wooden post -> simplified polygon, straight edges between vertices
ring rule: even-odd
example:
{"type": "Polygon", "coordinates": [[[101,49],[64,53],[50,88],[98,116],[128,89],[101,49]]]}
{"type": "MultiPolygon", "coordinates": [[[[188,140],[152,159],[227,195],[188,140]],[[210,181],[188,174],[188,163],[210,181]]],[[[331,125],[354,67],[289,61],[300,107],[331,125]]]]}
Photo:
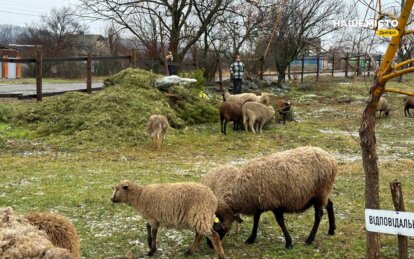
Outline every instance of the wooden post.
{"type": "Polygon", "coordinates": [[[41,50],[37,50],[35,51],[36,61],[36,94],[37,102],[43,101],[42,100],[42,52],[41,50]]]}
{"type": "Polygon", "coordinates": [[[319,53],[318,52],[316,59],[317,65],[316,76],[316,80],[318,83],[319,79],[320,65],[319,63],[320,59],[319,53]]]}
{"type": "Polygon", "coordinates": [[[222,93],[224,92],[223,89],[222,72],[221,63],[220,56],[219,54],[219,57],[217,59],[218,64],[219,76],[219,80],[220,92],[222,93]]]}
{"type": "Polygon", "coordinates": [[[345,76],[347,79],[348,75],[348,66],[349,58],[349,54],[347,51],[345,59],[345,76]]]}
{"type": "Polygon", "coordinates": [[[303,54],[301,62],[301,83],[303,83],[304,77],[304,60],[305,58],[303,54]]]}
{"type": "Polygon", "coordinates": [[[291,66],[289,62],[288,67],[288,80],[291,80],[291,66]]]}
{"type": "Polygon", "coordinates": [[[332,66],[331,70],[332,68],[331,73],[332,77],[334,77],[334,73],[335,59],[335,55],[333,52],[332,57],[332,66]]]}
{"type": "Polygon", "coordinates": [[[133,49],[132,47],[131,52],[130,67],[132,68],[136,68],[136,59],[137,51],[134,47],[133,49]]]}
{"type": "Polygon", "coordinates": [[[357,76],[359,76],[361,74],[360,69],[360,56],[358,53],[357,59],[356,70],[357,76]]]}
{"type": "Polygon", "coordinates": [[[265,60],[263,54],[260,59],[260,77],[259,75],[260,80],[263,80],[264,76],[264,62],[265,60]]]}
{"type": "MultiPolygon", "coordinates": [[[[394,206],[396,211],[400,211],[404,212],[405,210],[401,182],[394,180],[394,181],[390,183],[390,187],[394,206]]],[[[407,259],[408,257],[408,239],[406,236],[398,235],[398,237],[399,259],[407,259]]]]}
{"type": "Polygon", "coordinates": [[[371,60],[370,56],[367,55],[365,56],[368,56],[368,77],[370,77],[371,62],[371,60]]]}
{"type": "Polygon", "coordinates": [[[86,74],[87,78],[86,81],[87,89],[87,93],[90,94],[92,93],[92,54],[90,53],[88,53],[86,67],[86,74]]]}

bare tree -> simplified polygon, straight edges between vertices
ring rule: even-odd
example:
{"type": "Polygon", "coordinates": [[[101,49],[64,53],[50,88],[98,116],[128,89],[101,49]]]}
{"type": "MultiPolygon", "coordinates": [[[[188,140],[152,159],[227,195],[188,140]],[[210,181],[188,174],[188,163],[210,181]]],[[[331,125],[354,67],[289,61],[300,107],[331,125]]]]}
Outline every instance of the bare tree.
{"type": "Polygon", "coordinates": [[[232,1],[230,0],[162,0],[144,1],[142,0],[132,1],[90,0],[80,0],[83,10],[88,10],[90,17],[112,21],[116,23],[139,39],[140,43],[149,50],[154,47],[154,42],[161,42],[161,38],[165,33],[168,43],[168,47],[173,53],[175,60],[182,60],[191,47],[196,43],[206,30],[209,23],[222,13],[232,1]],[[205,16],[202,21],[192,18],[194,13],[198,10],[203,10],[205,16]]]}
{"type": "Polygon", "coordinates": [[[262,44],[259,45],[261,52],[266,52],[268,43],[270,40],[270,53],[275,60],[276,67],[278,74],[278,83],[279,88],[285,81],[285,72],[290,62],[297,58],[300,53],[307,47],[314,45],[315,42],[320,42],[322,37],[337,29],[334,25],[333,21],[341,17],[343,9],[342,1],[332,0],[284,0],[274,5],[271,18],[266,31],[269,36],[263,35],[262,44]]]}
{"type": "Polygon", "coordinates": [[[0,44],[4,44],[5,45],[13,43],[16,43],[16,41],[19,36],[25,29],[24,27],[17,26],[13,25],[9,25],[5,24],[6,25],[0,25],[0,44]]]}

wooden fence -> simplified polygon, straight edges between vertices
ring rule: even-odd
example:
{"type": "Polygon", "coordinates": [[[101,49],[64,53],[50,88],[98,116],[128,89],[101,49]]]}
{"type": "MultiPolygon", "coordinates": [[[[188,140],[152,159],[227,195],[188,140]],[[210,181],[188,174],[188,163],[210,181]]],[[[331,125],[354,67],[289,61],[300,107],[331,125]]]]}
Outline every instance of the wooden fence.
{"type": "MultiPolygon", "coordinates": [[[[130,55],[124,56],[93,56],[90,52],[87,56],[75,57],[49,58],[43,58],[42,51],[35,51],[35,58],[15,59],[1,59],[0,57],[0,62],[19,63],[35,63],[36,85],[36,97],[37,101],[42,101],[42,83],[43,73],[42,71],[43,63],[64,62],[86,62],[86,90],[88,94],[92,93],[92,62],[95,61],[122,60],[128,60],[131,68],[136,68],[138,64],[143,65],[153,64],[155,62],[152,60],[137,60],[137,54],[136,49],[132,49],[130,55]]],[[[168,64],[178,67],[189,69],[196,69],[198,65],[188,63],[186,64],[174,62],[169,62],[168,64]]],[[[165,72],[167,75],[167,62],[164,62],[165,72]]],[[[157,64],[161,65],[161,61],[157,64]]]]}

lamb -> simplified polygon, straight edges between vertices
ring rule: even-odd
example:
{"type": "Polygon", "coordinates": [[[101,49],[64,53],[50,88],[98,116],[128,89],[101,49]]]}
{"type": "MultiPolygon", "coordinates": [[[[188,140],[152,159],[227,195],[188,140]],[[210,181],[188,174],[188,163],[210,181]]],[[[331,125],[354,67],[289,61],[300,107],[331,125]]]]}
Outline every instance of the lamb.
{"type": "Polygon", "coordinates": [[[59,258],[62,259],[74,259],[73,255],[66,249],[54,246],[44,231],[39,230],[34,226],[23,216],[15,214],[12,208],[8,207],[0,209],[0,250],[1,258],[28,258],[51,259],[59,258]]]}
{"type": "Polygon", "coordinates": [[[159,150],[162,144],[167,130],[169,126],[168,119],[163,115],[151,115],[149,119],[149,121],[147,125],[147,132],[151,137],[157,150],[159,150]]]}
{"type": "Polygon", "coordinates": [[[187,250],[186,254],[192,255],[202,240],[203,236],[207,236],[212,241],[216,252],[219,258],[224,258],[224,253],[218,233],[213,229],[215,214],[218,204],[218,200],[210,189],[203,185],[194,183],[153,184],[145,186],[141,186],[131,181],[123,180],[115,186],[111,201],[115,203],[122,202],[133,206],[137,213],[147,220],[147,239],[150,249],[148,256],[154,255],[156,248],[156,239],[159,226],[174,227],[184,227],[195,230],[196,234],[195,240],[191,247],[187,250]]]}
{"type": "Polygon", "coordinates": [[[233,130],[238,130],[240,126],[242,119],[242,107],[239,103],[228,101],[224,101],[221,105],[219,109],[221,127],[221,131],[225,136],[226,134],[226,128],[227,122],[232,121],[233,121],[233,130]]]}
{"type": "Polygon", "coordinates": [[[389,114],[390,110],[387,100],[383,97],[380,97],[377,107],[377,113],[379,110],[379,116],[380,118],[383,111],[386,116],[390,115],[389,114]]]}
{"type": "Polygon", "coordinates": [[[61,215],[55,213],[43,212],[31,212],[24,215],[25,218],[29,221],[31,225],[36,226],[40,230],[45,231],[49,239],[55,247],[60,247],[66,249],[72,253],[73,258],[80,259],[80,244],[78,235],[74,226],[67,218],[61,215]]]}
{"type": "Polygon", "coordinates": [[[269,103],[269,98],[268,94],[262,93],[262,95],[260,96],[258,96],[252,93],[245,93],[237,94],[233,95],[226,91],[223,95],[223,101],[227,101],[236,102],[242,105],[247,102],[259,102],[268,105],[269,103]]]}
{"type": "Polygon", "coordinates": [[[255,122],[259,123],[258,124],[257,128],[259,131],[259,133],[262,133],[263,124],[264,125],[270,121],[274,116],[275,115],[275,111],[273,107],[271,106],[267,106],[260,103],[254,102],[248,102],[243,105],[242,110],[243,122],[244,128],[247,132],[247,123],[249,123],[250,130],[254,133],[256,133],[254,126],[255,122]]]}
{"type": "Polygon", "coordinates": [[[409,111],[409,109],[414,109],[414,96],[405,96],[403,100],[404,102],[404,114],[407,118],[407,114],[408,112],[408,116],[411,117],[411,115],[409,111]]]}
{"type": "MultiPolygon", "coordinates": [[[[292,248],[292,240],[285,226],[283,213],[302,212],[313,206],[315,211],[315,219],[314,224],[306,243],[311,244],[315,238],[323,213],[323,206],[327,208],[329,223],[328,235],[333,235],[336,227],[335,222],[333,204],[328,196],[332,190],[334,181],[337,171],[337,160],[331,155],[318,147],[300,147],[249,161],[242,169],[225,195],[224,199],[230,208],[231,213],[220,215],[225,219],[237,213],[248,215],[254,215],[254,223],[252,233],[245,243],[253,243],[257,235],[257,229],[261,213],[268,211],[272,211],[285,236],[285,248],[292,248]]],[[[225,236],[227,230],[223,224],[215,227],[221,236],[225,236]]]]}

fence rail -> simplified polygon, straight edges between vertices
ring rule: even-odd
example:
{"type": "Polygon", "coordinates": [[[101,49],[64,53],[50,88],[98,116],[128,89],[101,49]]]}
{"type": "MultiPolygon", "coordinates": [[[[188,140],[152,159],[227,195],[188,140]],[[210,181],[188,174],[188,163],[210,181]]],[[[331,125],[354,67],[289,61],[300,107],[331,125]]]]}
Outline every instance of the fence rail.
{"type": "MultiPolygon", "coordinates": [[[[137,60],[137,53],[135,49],[131,49],[131,55],[123,56],[93,56],[90,52],[87,56],[75,57],[43,58],[42,51],[35,51],[35,58],[16,59],[14,58],[0,58],[0,62],[15,63],[35,63],[36,87],[36,97],[37,101],[42,101],[43,94],[42,91],[42,80],[43,74],[42,69],[43,63],[75,62],[86,62],[86,89],[87,93],[92,93],[92,61],[99,61],[124,60],[129,61],[129,66],[133,68],[137,67],[137,65],[152,65],[150,66],[159,65],[166,65],[166,61],[162,62],[161,61],[147,60],[137,60]]],[[[192,63],[188,63],[168,62],[168,64],[173,66],[177,68],[196,69],[197,65],[192,63]]]]}

